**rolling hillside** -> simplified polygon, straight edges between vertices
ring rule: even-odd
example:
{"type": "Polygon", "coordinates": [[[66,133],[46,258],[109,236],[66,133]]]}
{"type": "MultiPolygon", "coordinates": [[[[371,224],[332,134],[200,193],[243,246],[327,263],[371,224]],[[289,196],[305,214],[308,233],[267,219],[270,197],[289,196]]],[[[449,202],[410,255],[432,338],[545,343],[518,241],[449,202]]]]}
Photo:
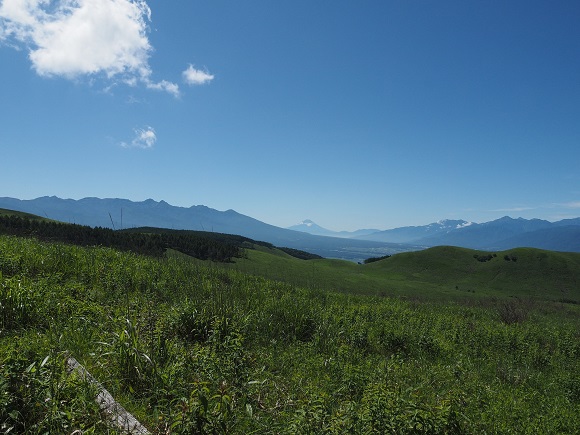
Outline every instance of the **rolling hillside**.
{"type": "Polygon", "coordinates": [[[223,267],[303,286],[331,289],[341,292],[383,296],[414,297],[444,300],[475,299],[491,297],[514,297],[580,303],[580,254],[547,251],[530,248],[511,249],[506,251],[488,252],[452,247],[435,247],[420,251],[397,254],[380,261],[363,265],[345,261],[328,259],[303,261],[292,257],[276,249],[262,247],[248,252],[243,258],[238,258],[223,267]]]}
{"type": "Polygon", "coordinates": [[[462,248],[444,246],[431,248],[424,251],[398,254],[387,259],[365,266],[370,269],[377,269],[389,276],[405,281],[436,284],[447,287],[451,287],[460,292],[469,292],[508,296],[527,297],[554,300],[568,300],[580,303],[580,254],[548,251],[531,248],[520,248],[494,252],[478,251],[462,248]]]}
{"type": "Polygon", "coordinates": [[[12,214],[25,220],[17,221],[18,226],[30,219],[32,225],[2,230],[9,234],[31,234],[42,239],[58,240],[76,244],[109,246],[160,257],[169,247],[171,255],[179,253],[192,261],[213,261],[224,262],[218,266],[310,288],[314,287],[349,293],[386,296],[417,297],[432,299],[453,299],[486,297],[492,295],[500,297],[513,296],[576,303],[580,303],[580,254],[550,251],[531,248],[521,248],[490,252],[447,246],[434,247],[425,250],[395,254],[385,259],[364,265],[342,260],[318,258],[293,249],[278,248],[269,243],[256,241],[242,236],[217,233],[144,227],[120,231],[59,223],[28,214],[1,210],[0,217],[12,214]]]}

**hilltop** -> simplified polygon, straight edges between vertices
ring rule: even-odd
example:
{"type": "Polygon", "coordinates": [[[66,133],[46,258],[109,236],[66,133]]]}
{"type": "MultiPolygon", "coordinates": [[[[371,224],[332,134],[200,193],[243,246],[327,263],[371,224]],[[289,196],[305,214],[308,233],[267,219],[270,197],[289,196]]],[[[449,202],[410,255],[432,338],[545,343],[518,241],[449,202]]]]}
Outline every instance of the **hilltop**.
{"type": "Polygon", "coordinates": [[[401,282],[426,283],[451,288],[460,292],[481,292],[487,295],[533,298],[555,300],[566,300],[580,303],[580,254],[549,251],[532,248],[519,248],[496,252],[482,251],[446,246],[428,248],[426,251],[397,254],[387,259],[365,266],[371,269],[376,269],[401,282]]]}

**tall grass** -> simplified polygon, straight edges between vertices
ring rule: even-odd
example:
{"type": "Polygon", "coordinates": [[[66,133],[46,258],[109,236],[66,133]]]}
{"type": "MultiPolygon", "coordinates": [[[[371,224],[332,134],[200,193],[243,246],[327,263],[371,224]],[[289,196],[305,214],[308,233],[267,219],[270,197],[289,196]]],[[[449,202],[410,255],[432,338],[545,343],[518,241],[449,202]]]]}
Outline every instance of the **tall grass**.
{"type": "Polygon", "coordinates": [[[128,411],[155,433],[575,433],[580,424],[580,315],[579,305],[484,297],[468,304],[453,302],[433,304],[418,297],[408,300],[346,294],[322,288],[305,288],[244,273],[195,264],[180,257],[153,259],[102,248],[82,248],[11,237],[0,238],[0,431],[16,433],[104,433],[110,431],[93,400],[95,391],[65,372],[65,355],[73,354],[128,411]]]}

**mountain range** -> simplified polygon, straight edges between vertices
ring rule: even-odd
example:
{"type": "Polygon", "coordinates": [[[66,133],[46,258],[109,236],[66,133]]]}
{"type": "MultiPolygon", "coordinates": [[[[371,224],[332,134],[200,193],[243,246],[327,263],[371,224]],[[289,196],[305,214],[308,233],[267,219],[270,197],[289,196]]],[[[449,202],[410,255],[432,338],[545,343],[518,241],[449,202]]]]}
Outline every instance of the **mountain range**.
{"type": "Polygon", "coordinates": [[[361,261],[367,258],[423,249],[432,246],[449,245],[484,250],[503,250],[519,247],[532,247],[557,251],[580,252],[580,218],[551,222],[544,220],[505,217],[485,223],[477,223],[460,220],[444,220],[422,226],[409,226],[386,230],[364,229],[351,232],[343,231],[339,232],[328,230],[309,220],[288,228],[280,228],[241,214],[233,210],[220,211],[201,205],[186,207],[173,206],[164,201],[147,200],[139,202],[122,199],[85,198],[77,200],[46,196],[30,200],[0,197],[0,208],[26,212],[56,220],[85,225],[124,229],[138,227],[155,227],[173,229],[198,230],[240,235],[279,246],[303,250],[329,258],[339,258],[354,261],[361,261]]]}
{"type": "Polygon", "coordinates": [[[206,231],[229,234],[241,235],[255,240],[268,242],[280,247],[293,248],[320,255],[327,258],[336,258],[354,261],[362,261],[367,258],[388,255],[400,252],[423,249],[419,246],[358,239],[347,239],[335,237],[325,237],[277,227],[239,213],[233,210],[220,211],[201,205],[186,208],[171,205],[164,201],[147,200],[136,202],[125,199],[114,199],[86,198],[78,200],[58,198],[52,195],[29,200],[23,200],[5,197],[0,197],[0,208],[25,212],[64,222],[99,227],[118,229],[145,227],[206,231]]]}
{"type": "MultiPolygon", "coordinates": [[[[506,216],[499,219],[483,223],[468,222],[463,220],[444,220],[423,226],[414,226],[402,227],[383,231],[369,232],[363,230],[363,235],[356,231],[348,234],[356,239],[392,243],[409,244],[427,247],[446,245],[485,250],[504,250],[519,247],[532,247],[550,250],[561,251],[580,252],[580,218],[569,219],[553,222],[537,219],[513,218],[506,216]]],[[[325,233],[337,237],[339,233],[326,230],[308,219],[301,224],[291,227],[306,232],[315,231],[319,234],[325,233]]]]}

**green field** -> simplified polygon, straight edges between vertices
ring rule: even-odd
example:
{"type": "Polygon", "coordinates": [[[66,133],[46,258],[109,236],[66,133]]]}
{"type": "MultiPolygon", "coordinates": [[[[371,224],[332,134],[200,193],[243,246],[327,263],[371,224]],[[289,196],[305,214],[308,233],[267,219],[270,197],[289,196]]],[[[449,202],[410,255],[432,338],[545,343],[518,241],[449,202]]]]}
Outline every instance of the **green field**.
{"type": "Polygon", "coordinates": [[[301,261],[275,249],[257,247],[253,250],[248,250],[246,258],[234,259],[233,264],[225,264],[223,267],[287,282],[297,285],[357,294],[438,300],[444,301],[495,297],[514,297],[580,303],[580,254],[555,252],[523,248],[491,253],[452,247],[436,247],[421,251],[397,254],[387,259],[363,265],[341,260],[317,260],[301,261]]]}
{"type": "Polygon", "coordinates": [[[364,266],[339,260],[300,260],[269,246],[257,246],[229,263],[197,260],[172,250],[164,257],[149,257],[102,247],[82,247],[13,236],[0,236],[0,432],[33,434],[116,433],[94,401],[96,390],[80,378],[66,373],[65,362],[69,355],[80,361],[128,411],[155,434],[341,434],[345,433],[474,434],[488,433],[575,434],[580,426],[580,255],[525,249],[489,253],[446,247],[396,255],[364,266]]]}

